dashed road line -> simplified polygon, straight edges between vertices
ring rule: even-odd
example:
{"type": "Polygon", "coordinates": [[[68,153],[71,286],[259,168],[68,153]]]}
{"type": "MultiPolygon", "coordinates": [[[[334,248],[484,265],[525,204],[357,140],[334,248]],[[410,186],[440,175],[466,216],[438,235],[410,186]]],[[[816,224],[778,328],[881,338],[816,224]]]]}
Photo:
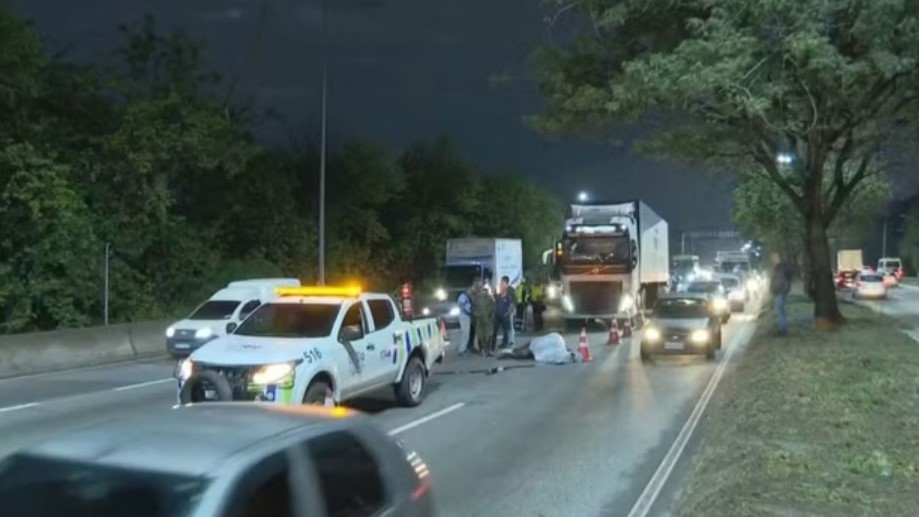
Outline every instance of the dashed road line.
{"type": "Polygon", "coordinates": [[[34,403],[29,403],[10,406],[0,408],[0,413],[3,413],[16,411],[36,407],[41,403],[33,402],[34,403]]]}
{"type": "Polygon", "coordinates": [[[156,385],[163,384],[167,382],[175,382],[175,378],[165,378],[156,380],[140,383],[113,388],[111,391],[122,391],[129,390],[151,386],[156,385]]]}
{"type": "Polygon", "coordinates": [[[460,402],[435,412],[410,422],[406,424],[391,430],[388,432],[389,436],[393,436],[397,435],[431,421],[461,408],[467,405],[463,402],[460,402]]]}

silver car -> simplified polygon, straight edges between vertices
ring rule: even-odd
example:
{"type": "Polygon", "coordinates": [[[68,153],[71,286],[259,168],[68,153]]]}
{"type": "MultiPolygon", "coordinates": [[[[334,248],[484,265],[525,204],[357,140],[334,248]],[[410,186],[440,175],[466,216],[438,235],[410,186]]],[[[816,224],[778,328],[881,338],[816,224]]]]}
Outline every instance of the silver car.
{"type": "Polygon", "coordinates": [[[71,431],[0,461],[0,498],[3,515],[25,517],[93,516],[97,517],[302,516],[377,515],[434,516],[427,467],[415,453],[407,453],[365,417],[344,408],[258,404],[210,403],[149,411],[130,418],[113,419],[71,431]]]}
{"type": "Polygon", "coordinates": [[[640,356],[643,361],[649,359],[652,354],[704,354],[707,359],[714,359],[717,351],[722,348],[722,333],[720,316],[712,307],[708,296],[704,293],[669,293],[661,296],[655,305],[650,319],[642,329],[640,344],[640,356]]]}

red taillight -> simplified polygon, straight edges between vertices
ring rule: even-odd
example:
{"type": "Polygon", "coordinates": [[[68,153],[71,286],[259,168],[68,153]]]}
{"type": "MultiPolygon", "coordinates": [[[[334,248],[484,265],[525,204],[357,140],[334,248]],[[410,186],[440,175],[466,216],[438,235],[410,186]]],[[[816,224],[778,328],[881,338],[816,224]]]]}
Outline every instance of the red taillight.
{"type": "Polygon", "coordinates": [[[411,494],[411,500],[416,501],[420,499],[429,491],[430,487],[428,483],[422,480],[420,483],[411,494]]]}

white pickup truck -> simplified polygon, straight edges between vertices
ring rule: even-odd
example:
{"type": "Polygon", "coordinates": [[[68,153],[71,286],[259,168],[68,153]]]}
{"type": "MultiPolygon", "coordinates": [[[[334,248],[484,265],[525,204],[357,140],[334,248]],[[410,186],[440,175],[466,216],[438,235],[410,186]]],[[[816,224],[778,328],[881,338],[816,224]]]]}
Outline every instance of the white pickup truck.
{"type": "Polygon", "coordinates": [[[237,327],[232,323],[228,324],[228,334],[205,344],[176,366],[179,403],[237,400],[264,401],[288,404],[323,404],[329,392],[336,403],[391,386],[399,402],[414,407],[423,402],[427,379],[434,363],[443,359],[444,338],[434,317],[404,322],[391,298],[385,294],[361,292],[358,288],[304,287],[277,288],[280,297],[259,307],[237,327]]]}

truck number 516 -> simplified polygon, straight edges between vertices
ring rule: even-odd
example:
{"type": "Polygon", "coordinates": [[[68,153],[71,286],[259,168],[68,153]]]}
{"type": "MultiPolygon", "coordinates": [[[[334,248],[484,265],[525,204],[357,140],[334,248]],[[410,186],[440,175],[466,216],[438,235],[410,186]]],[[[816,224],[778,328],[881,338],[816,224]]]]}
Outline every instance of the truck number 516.
{"type": "Polygon", "coordinates": [[[318,348],[314,348],[303,353],[304,357],[309,364],[321,360],[322,356],[318,348]]]}

